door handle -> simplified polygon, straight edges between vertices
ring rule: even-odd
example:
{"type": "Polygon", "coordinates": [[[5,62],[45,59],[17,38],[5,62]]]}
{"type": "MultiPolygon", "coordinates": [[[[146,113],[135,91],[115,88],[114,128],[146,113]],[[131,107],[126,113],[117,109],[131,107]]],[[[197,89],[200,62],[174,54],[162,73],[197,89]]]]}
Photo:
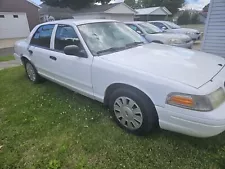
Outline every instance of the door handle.
{"type": "Polygon", "coordinates": [[[55,61],[57,60],[57,58],[53,56],[50,56],[50,60],[51,59],[55,61]]]}
{"type": "Polygon", "coordinates": [[[33,51],[29,49],[28,51],[32,56],[33,52],[33,51]]]}

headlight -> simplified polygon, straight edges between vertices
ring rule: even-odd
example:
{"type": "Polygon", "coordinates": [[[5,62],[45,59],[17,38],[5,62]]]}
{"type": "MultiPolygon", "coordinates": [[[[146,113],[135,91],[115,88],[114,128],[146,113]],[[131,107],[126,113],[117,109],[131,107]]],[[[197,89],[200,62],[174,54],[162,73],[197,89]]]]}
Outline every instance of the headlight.
{"type": "Polygon", "coordinates": [[[199,111],[211,111],[214,109],[215,109],[221,105],[225,100],[225,93],[222,87],[217,90],[207,95],[193,95],[181,93],[172,93],[167,96],[166,104],[167,104],[183,108],[188,109],[199,111]]]}
{"type": "Polygon", "coordinates": [[[187,35],[191,35],[195,34],[195,32],[186,32],[187,35]]]}
{"type": "Polygon", "coordinates": [[[169,44],[179,44],[183,43],[183,41],[179,39],[171,39],[169,42],[169,44]]]}

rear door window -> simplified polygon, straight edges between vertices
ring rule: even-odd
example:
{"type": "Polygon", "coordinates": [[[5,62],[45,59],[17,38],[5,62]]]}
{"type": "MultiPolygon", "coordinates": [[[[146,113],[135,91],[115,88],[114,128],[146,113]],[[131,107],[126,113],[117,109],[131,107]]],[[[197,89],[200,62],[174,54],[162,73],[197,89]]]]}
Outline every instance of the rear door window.
{"type": "Polygon", "coordinates": [[[51,24],[50,25],[46,25],[40,26],[34,34],[31,40],[30,44],[38,47],[49,48],[50,48],[50,45],[52,33],[55,25],[51,24]]]}

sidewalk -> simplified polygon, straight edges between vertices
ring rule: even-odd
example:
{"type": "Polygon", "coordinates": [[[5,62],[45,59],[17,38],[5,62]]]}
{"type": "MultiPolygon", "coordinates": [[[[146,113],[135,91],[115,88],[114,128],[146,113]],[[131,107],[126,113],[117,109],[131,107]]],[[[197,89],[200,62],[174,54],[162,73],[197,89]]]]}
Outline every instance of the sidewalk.
{"type": "Polygon", "coordinates": [[[14,46],[15,42],[19,40],[23,39],[25,38],[14,38],[10,39],[0,39],[0,49],[8,48],[12,48],[14,46]]]}
{"type": "Polygon", "coordinates": [[[21,65],[19,61],[13,60],[12,61],[2,62],[0,62],[0,70],[2,70],[6,68],[9,68],[19,66],[21,65]]]}

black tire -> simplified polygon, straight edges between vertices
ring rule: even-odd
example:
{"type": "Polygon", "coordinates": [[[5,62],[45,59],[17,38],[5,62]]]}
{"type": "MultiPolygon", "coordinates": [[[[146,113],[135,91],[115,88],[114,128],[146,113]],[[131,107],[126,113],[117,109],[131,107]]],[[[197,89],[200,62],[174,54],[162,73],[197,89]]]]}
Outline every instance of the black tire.
{"type": "Polygon", "coordinates": [[[149,133],[158,127],[158,116],[155,107],[153,103],[145,94],[140,91],[136,89],[131,88],[127,87],[129,88],[120,88],[115,90],[110,97],[109,102],[109,107],[112,114],[113,118],[120,127],[133,134],[138,135],[145,135],[149,133]],[[140,108],[142,113],[143,121],[141,125],[138,129],[132,130],[129,129],[120,123],[120,122],[117,118],[114,111],[114,104],[117,99],[124,96],[131,99],[136,102],[139,107],[140,108]]]}
{"type": "Polygon", "coordinates": [[[26,60],[24,63],[25,68],[26,72],[26,74],[29,80],[34,83],[36,84],[42,82],[43,80],[43,79],[38,73],[35,67],[30,61],[26,60]],[[28,66],[29,67],[33,69],[33,72],[34,78],[33,78],[30,76],[29,75],[28,71],[29,72],[28,68],[29,70],[28,66]]]}

